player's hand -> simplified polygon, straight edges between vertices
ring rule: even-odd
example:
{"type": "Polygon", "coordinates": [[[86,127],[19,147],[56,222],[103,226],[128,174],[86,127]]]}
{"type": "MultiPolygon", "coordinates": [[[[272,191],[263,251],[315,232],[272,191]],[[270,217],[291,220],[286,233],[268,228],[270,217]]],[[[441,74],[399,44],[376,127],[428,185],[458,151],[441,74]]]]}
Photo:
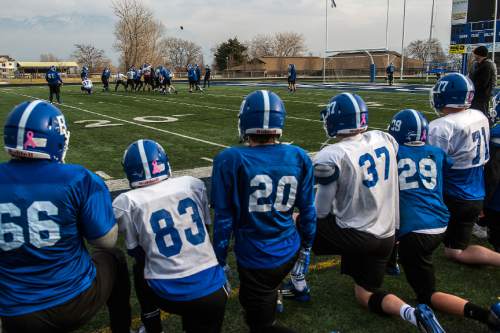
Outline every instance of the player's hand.
{"type": "Polygon", "coordinates": [[[311,249],[309,248],[301,248],[299,252],[299,255],[297,260],[291,272],[291,274],[296,275],[304,275],[308,273],[308,270],[310,262],[311,249]]]}

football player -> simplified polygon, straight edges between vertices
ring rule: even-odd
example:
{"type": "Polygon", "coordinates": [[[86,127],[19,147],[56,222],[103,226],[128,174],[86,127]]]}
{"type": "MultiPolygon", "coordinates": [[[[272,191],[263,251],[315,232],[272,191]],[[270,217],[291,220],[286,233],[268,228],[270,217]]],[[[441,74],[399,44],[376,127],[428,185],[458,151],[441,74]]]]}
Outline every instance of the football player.
{"type": "Polygon", "coordinates": [[[496,252],[500,252],[500,93],[495,96],[493,103],[493,107],[490,118],[493,121],[494,125],[491,129],[490,146],[490,159],[485,166],[485,189],[486,197],[485,195],[483,224],[487,225],[489,229],[489,243],[495,248],[496,252]]]}
{"type": "Polygon", "coordinates": [[[63,83],[59,73],[57,71],[55,66],[51,66],[48,72],[46,73],[45,78],[48,84],[49,88],[49,97],[50,103],[53,103],[53,96],[56,95],[56,97],[57,103],[61,104],[60,93],[60,88],[63,83]]]}
{"type": "Polygon", "coordinates": [[[129,303],[130,285],[125,255],[115,247],[118,229],[113,214],[110,193],[100,178],[80,165],[63,164],[68,144],[69,134],[63,114],[53,105],[37,99],[17,105],[7,117],[4,129],[4,147],[13,159],[0,165],[0,216],[2,220],[0,224],[0,314],[5,332],[42,333],[73,331],[91,319],[105,303],[109,310],[112,333],[129,332],[131,321],[131,311],[129,303]],[[96,249],[91,254],[87,251],[84,238],[96,249]]]}
{"type": "Polygon", "coordinates": [[[398,160],[400,199],[400,223],[398,235],[399,245],[399,257],[407,279],[417,296],[419,302],[430,306],[436,310],[477,320],[487,325],[494,330],[500,330],[500,303],[492,305],[491,310],[485,309],[457,296],[437,291],[432,258],[432,254],[442,242],[449,218],[449,213],[443,199],[443,181],[444,173],[448,171],[453,163],[442,149],[426,144],[428,133],[428,121],[418,110],[406,109],[396,114],[393,118],[388,132],[395,138],[399,145],[398,160]]]}
{"type": "Polygon", "coordinates": [[[134,66],[131,66],[128,71],[126,77],[127,75],[127,82],[126,80],[125,90],[128,91],[128,87],[130,86],[132,91],[134,90],[135,76],[136,75],[135,68],[134,66]]]}
{"type": "Polygon", "coordinates": [[[204,183],[200,180],[189,176],[171,178],[171,170],[166,153],[159,144],[151,140],[139,140],[128,146],[123,159],[123,166],[132,190],[118,196],[112,204],[120,229],[125,235],[125,240],[128,253],[135,258],[134,277],[137,295],[141,305],[141,318],[148,333],[158,333],[162,331],[159,308],[167,312],[181,315],[184,331],[191,333],[205,332],[210,333],[220,332],[223,321],[228,292],[224,287],[226,280],[223,269],[218,263],[205,224],[210,224],[210,218],[207,195],[204,183]]]}
{"type": "Polygon", "coordinates": [[[289,92],[296,92],[296,72],[295,65],[293,64],[289,64],[288,69],[288,88],[289,92]]]}
{"type": "Polygon", "coordinates": [[[209,65],[206,65],[205,70],[204,81],[203,88],[208,87],[210,87],[211,75],[211,70],[209,65]]]}
{"type": "Polygon", "coordinates": [[[118,88],[120,85],[124,86],[125,90],[127,89],[127,84],[126,86],[127,78],[123,73],[117,72],[117,73],[114,77],[115,77],[115,87],[114,91],[116,92],[118,88]]]}
{"type": "Polygon", "coordinates": [[[398,316],[416,326],[423,332],[444,332],[430,308],[424,304],[420,304],[413,308],[396,296],[381,290],[387,262],[393,249],[396,227],[399,222],[399,206],[397,160],[398,144],[391,135],[376,130],[368,131],[368,108],[360,96],[349,93],[343,93],[331,99],[327,107],[321,114],[328,138],[338,137],[339,142],[325,147],[314,157],[314,166],[318,187],[315,200],[318,219],[317,231],[312,250],[317,255],[341,255],[341,272],[352,277],[355,283],[354,290],[357,301],[363,306],[378,314],[385,314],[398,316]]]}
{"type": "Polygon", "coordinates": [[[103,91],[109,91],[109,80],[111,76],[111,72],[109,68],[109,66],[106,66],[103,71],[101,75],[101,79],[103,86],[103,91]]]}
{"type": "Polygon", "coordinates": [[[140,67],[135,70],[134,83],[134,90],[136,91],[140,91],[142,87],[143,89],[143,83],[142,81],[143,71],[140,67]]]}
{"type": "Polygon", "coordinates": [[[200,87],[201,75],[201,70],[198,64],[195,64],[196,81],[197,89],[198,89],[202,88],[200,87]]]}
{"type": "Polygon", "coordinates": [[[221,265],[227,267],[226,257],[232,233],[235,237],[234,251],[236,256],[240,283],[239,300],[245,312],[247,324],[252,332],[295,332],[275,324],[276,309],[279,285],[293,267],[299,252],[308,257],[316,229],[316,218],[313,193],[313,173],[311,161],[306,152],[297,146],[281,144],[279,140],[283,130],[286,113],[282,100],[275,93],[264,90],[251,92],[242,102],[239,115],[239,131],[241,140],[247,145],[229,148],[223,151],[215,158],[212,176],[212,189],[211,202],[215,212],[214,223],[214,245],[217,258],[221,265]],[[296,227],[292,215],[294,208],[298,208],[302,217],[296,227]]]}
{"type": "Polygon", "coordinates": [[[89,71],[88,68],[89,67],[83,66],[80,74],[81,78],[82,82],[83,81],[88,78],[89,71]]]}
{"type": "Polygon", "coordinates": [[[461,74],[453,73],[445,76],[438,81],[431,92],[431,104],[441,117],[429,123],[429,143],[443,149],[455,162],[444,179],[444,199],[450,213],[450,218],[444,239],[446,257],[455,261],[467,264],[480,264],[500,266],[500,254],[482,246],[469,244],[473,225],[477,222],[483,206],[483,200],[485,196],[484,173],[484,165],[489,159],[489,148],[490,132],[488,120],[482,112],[469,108],[474,94],[474,88],[470,79],[461,74]]]}
{"type": "Polygon", "coordinates": [[[81,91],[84,92],[85,92],[90,95],[92,92],[92,87],[93,85],[91,80],[87,78],[88,79],[83,80],[82,82],[81,91]]]}

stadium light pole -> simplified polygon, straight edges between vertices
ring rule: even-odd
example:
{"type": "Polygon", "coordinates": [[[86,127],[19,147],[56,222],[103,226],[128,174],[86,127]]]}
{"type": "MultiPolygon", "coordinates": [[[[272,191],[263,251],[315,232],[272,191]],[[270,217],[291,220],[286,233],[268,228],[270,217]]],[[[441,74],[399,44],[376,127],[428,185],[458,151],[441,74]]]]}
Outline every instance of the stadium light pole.
{"type": "Polygon", "coordinates": [[[403,20],[402,31],[401,50],[401,61],[400,76],[400,80],[403,80],[404,64],[404,50],[405,34],[406,6],[407,0],[404,0],[403,9],[403,20]]]}
{"type": "Polygon", "coordinates": [[[427,59],[426,76],[426,82],[428,81],[430,66],[431,47],[431,42],[433,35],[434,15],[435,4],[435,0],[433,0],[432,3],[431,17],[430,26],[430,31],[428,43],[427,59]]]}
{"type": "Polygon", "coordinates": [[[389,16],[390,0],[387,0],[386,17],[386,27],[385,42],[385,46],[387,54],[387,66],[389,66],[390,58],[388,42],[389,38],[389,16]]]}
{"type": "Polygon", "coordinates": [[[326,60],[328,48],[328,4],[330,1],[332,9],[333,8],[337,6],[336,5],[335,0],[326,0],[325,3],[325,45],[323,63],[323,83],[326,83],[326,60]]]}

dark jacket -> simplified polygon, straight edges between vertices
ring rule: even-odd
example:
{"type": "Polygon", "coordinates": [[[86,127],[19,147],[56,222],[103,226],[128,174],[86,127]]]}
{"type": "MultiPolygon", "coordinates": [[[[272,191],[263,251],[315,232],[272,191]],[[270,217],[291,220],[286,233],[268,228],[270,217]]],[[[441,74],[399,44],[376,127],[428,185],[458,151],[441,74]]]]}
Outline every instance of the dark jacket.
{"type": "Polygon", "coordinates": [[[486,101],[490,99],[496,85],[497,74],[496,70],[496,66],[491,59],[486,59],[480,63],[474,62],[471,69],[470,76],[475,88],[474,100],[481,101],[486,101]]]}

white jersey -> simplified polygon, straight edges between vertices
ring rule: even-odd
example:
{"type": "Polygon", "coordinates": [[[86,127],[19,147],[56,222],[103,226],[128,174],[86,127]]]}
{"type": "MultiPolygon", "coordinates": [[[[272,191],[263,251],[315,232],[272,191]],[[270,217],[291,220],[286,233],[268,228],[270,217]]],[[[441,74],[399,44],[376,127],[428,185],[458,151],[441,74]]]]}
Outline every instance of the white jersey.
{"type": "Polygon", "coordinates": [[[399,195],[397,158],[398,144],[392,136],[383,132],[374,130],[344,139],[337,143],[326,147],[317,154],[314,159],[315,174],[320,185],[316,197],[316,206],[319,218],[331,213],[336,216],[336,222],[340,228],[351,228],[369,233],[378,238],[386,238],[395,234],[395,230],[399,225],[399,195]]]}
{"type": "Polygon", "coordinates": [[[82,86],[84,89],[91,90],[92,88],[92,81],[90,79],[86,79],[82,81],[82,86]]]}
{"type": "Polygon", "coordinates": [[[135,71],[131,70],[127,72],[127,78],[131,80],[133,80],[135,77],[135,71]]]}
{"type": "Polygon", "coordinates": [[[150,186],[135,189],[120,195],[113,201],[113,207],[120,231],[125,233],[126,249],[131,250],[139,246],[146,252],[146,263],[144,273],[145,279],[174,279],[187,277],[212,267],[218,265],[205,225],[210,223],[210,217],[206,189],[204,184],[201,180],[188,176],[165,180],[150,186]]]}
{"type": "Polygon", "coordinates": [[[454,161],[452,169],[468,169],[484,165],[489,160],[488,147],[490,134],[488,121],[482,112],[474,109],[470,109],[462,111],[444,116],[433,121],[429,125],[429,136],[428,140],[429,144],[439,147],[445,151],[454,161]]]}

